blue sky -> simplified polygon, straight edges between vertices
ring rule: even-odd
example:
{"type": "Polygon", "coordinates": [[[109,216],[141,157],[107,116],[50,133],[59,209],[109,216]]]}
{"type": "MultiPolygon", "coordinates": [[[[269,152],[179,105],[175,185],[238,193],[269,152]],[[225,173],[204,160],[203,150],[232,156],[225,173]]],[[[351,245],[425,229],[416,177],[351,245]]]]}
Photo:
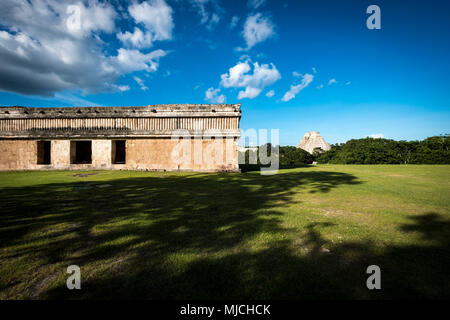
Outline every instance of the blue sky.
{"type": "Polygon", "coordinates": [[[387,138],[413,140],[450,132],[450,64],[450,1],[312,1],[236,0],[230,1],[208,0],[93,1],[88,2],[68,1],[63,3],[51,0],[24,2],[3,0],[0,8],[0,105],[51,106],[74,106],[89,105],[120,106],[174,103],[242,103],[241,129],[280,129],[280,145],[297,145],[306,131],[319,131],[328,142],[335,143],[371,135],[382,135],[387,138]],[[377,4],[381,10],[381,30],[369,30],[366,26],[367,6],[377,4]],[[73,13],[66,8],[75,4],[81,7],[79,29],[72,30],[66,23],[73,13]]]}

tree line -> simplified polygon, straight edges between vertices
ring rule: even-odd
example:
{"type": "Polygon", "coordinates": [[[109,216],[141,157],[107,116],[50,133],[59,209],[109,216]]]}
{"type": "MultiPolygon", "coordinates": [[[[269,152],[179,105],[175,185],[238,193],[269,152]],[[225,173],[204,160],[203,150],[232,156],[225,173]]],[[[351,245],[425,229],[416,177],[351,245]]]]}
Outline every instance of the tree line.
{"type": "Polygon", "coordinates": [[[376,138],[353,139],[341,144],[336,144],[332,145],[331,149],[325,152],[318,150],[314,151],[315,158],[318,163],[345,164],[450,164],[450,135],[443,135],[441,136],[433,136],[421,141],[397,141],[389,139],[376,138]]]}
{"type": "MultiPolygon", "coordinates": [[[[268,155],[272,155],[279,158],[280,167],[292,167],[310,164],[314,162],[320,163],[341,164],[450,164],[450,134],[430,137],[421,141],[397,141],[389,139],[379,138],[373,138],[353,139],[343,143],[332,145],[330,150],[326,151],[316,148],[312,154],[292,146],[280,146],[277,151],[270,143],[261,146],[267,150],[268,155]]],[[[261,161],[257,152],[246,150],[245,155],[245,166],[253,162],[255,166],[261,166],[261,161]]]]}

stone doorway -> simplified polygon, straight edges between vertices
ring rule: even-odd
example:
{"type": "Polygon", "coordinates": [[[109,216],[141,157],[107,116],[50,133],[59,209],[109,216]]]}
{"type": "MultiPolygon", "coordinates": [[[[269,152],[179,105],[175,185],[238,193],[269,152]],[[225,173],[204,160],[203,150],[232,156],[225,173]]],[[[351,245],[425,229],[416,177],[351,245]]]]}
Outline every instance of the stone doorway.
{"type": "Polygon", "coordinates": [[[37,141],[37,164],[44,165],[50,165],[51,163],[51,141],[37,141]]]}
{"type": "Polygon", "coordinates": [[[92,162],[92,141],[71,141],[71,163],[74,164],[91,164],[92,162]]]}
{"type": "Polygon", "coordinates": [[[124,140],[113,140],[112,143],[112,149],[111,147],[112,153],[112,163],[115,164],[125,164],[126,162],[126,141],[124,140]]]}

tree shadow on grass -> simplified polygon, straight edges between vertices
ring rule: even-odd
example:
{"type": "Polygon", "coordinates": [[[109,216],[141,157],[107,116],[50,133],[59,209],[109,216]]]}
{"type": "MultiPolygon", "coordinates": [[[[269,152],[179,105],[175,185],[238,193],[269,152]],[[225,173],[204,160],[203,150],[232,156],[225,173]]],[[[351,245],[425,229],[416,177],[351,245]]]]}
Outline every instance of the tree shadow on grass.
{"type": "MultiPolygon", "coordinates": [[[[329,243],[322,235],[332,223],[310,223],[301,235],[293,236],[296,231],[283,223],[280,208],[292,205],[294,194],[304,191],[325,193],[336,187],[361,183],[353,176],[345,173],[321,171],[317,172],[284,172],[273,176],[262,176],[258,174],[213,174],[165,175],[111,180],[99,182],[94,181],[1,189],[0,197],[3,209],[0,218],[0,254],[5,261],[19,257],[38,259],[44,269],[52,265],[58,265],[55,284],[47,287],[42,283],[50,276],[44,271],[36,273],[38,278],[30,286],[40,289],[28,297],[51,298],[78,298],[229,299],[250,298],[269,299],[425,297],[449,296],[448,280],[442,278],[446,273],[450,255],[448,233],[449,223],[435,213],[416,217],[412,224],[402,227],[404,232],[419,232],[434,244],[429,246],[391,247],[380,254],[373,243],[329,243]],[[379,264],[383,272],[383,290],[376,292],[367,291],[365,270],[369,264],[379,264]],[[82,272],[82,290],[67,290],[65,268],[72,264],[80,265],[82,272]],[[296,237],[301,239],[300,244],[292,240],[296,237]],[[418,274],[419,280],[413,281],[418,274]]],[[[18,280],[1,283],[0,291],[10,289],[18,280]]]]}
{"type": "MultiPolygon", "coordinates": [[[[266,165],[256,164],[241,164],[240,163],[239,168],[243,173],[250,172],[259,172],[263,169],[270,169],[270,167],[266,165]]],[[[292,165],[285,165],[279,164],[278,168],[281,170],[285,169],[289,169],[308,168],[313,167],[315,166],[310,164],[292,165]]]]}

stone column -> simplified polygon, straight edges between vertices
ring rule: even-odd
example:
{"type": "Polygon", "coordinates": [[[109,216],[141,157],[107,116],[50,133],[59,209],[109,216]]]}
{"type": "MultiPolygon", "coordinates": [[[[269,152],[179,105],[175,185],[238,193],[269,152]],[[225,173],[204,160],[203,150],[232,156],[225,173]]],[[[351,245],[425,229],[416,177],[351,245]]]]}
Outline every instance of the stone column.
{"type": "Polygon", "coordinates": [[[92,140],[92,163],[93,167],[98,168],[109,168],[111,167],[112,145],[112,141],[110,140],[92,140]]]}

